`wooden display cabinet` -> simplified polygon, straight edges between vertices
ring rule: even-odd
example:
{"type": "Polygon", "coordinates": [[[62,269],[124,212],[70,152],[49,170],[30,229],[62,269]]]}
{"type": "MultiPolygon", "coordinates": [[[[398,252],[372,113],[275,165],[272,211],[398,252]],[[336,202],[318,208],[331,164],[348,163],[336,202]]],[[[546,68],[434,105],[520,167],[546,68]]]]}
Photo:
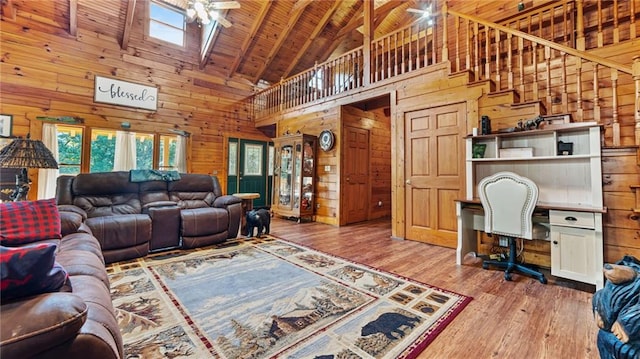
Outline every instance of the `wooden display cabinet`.
{"type": "Polygon", "coordinates": [[[303,218],[313,219],[315,203],[314,195],[315,187],[315,176],[317,137],[312,135],[299,134],[295,135],[289,135],[273,139],[275,151],[274,178],[272,211],[276,214],[284,217],[295,218],[299,221],[303,218]]]}

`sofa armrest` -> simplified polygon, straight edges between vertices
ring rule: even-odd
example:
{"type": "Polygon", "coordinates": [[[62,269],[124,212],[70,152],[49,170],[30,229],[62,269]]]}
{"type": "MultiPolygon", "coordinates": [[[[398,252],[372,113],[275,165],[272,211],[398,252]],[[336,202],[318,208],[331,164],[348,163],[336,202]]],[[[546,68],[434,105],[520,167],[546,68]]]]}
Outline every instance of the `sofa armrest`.
{"type": "Polygon", "coordinates": [[[225,208],[230,205],[243,202],[241,201],[243,200],[239,198],[231,195],[225,195],[217,197],[214,201],[213,206],[213,207],[220,208],[225,208]]]}
{"type": "Polygon", "coordinates": [[[87,318],[88,308],[85,302],[79,297],[71,293],[59,292],[39,295],[25,299],[2,304],[0,308],[2,319],[0,323],[0,358],[20,358],[35,357],[44,352],[76,337],[87,318]]]}
{"type": "Polygon", "coordinates": [[[57,205],[59,213],[66,212],[76,213],[82,216],[83,221],[87,219],[88,217],[87,213],[81,208],[77,206],[73,205],[57,205]]]}
{"type": "Polygon", "coordinates": [[[78,232],[78,231],[84,220],[81,214],[74,212],[61,211],[59,212],[61,224],[61,232],[62,236],[78,232]]]}

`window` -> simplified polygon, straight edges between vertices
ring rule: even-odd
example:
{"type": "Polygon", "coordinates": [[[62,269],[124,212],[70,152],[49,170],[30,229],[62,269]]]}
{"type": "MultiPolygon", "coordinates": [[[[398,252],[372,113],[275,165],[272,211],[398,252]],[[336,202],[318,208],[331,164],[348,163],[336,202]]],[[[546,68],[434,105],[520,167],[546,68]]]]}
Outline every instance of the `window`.
{"type": "Polygon", "coordinates": [[[149,9],[149,36],[158,39],[172,43],[179,46],[184,46],[185,39],[186,23],[185,15],[179,11],[167,6],[151,1],[149,9]]]}
{"type": "MultiPolygon", "coordinates": [[[[62,125],[56,125],[58,142],[60,174],[68,174],[73,175],[85,172],[108,172],[113,171],[116,164],[115,153],[121,155],[127,152],[126,148],[116,150],[117,139],[120,132],[120,141],[124,141],[124,134],[129,134],[130,139],[135,139],[135,144],[129,144],[131,151],[135,148],[135,162],[123,165],[128,168],[143,169],[178,170],[180,158],[178,154],[179,136],[153,133],[135,132],[125,132],[109,129],[84,128],[80,126],[62,125]],[[91,136],[91,141],[83,141],[86,130],[86,136],[91,136]],[[82,163],[88,159],[88,164],[82,163]]],[[[130,161],[134,161],[131,156],[130,161]]]]}
{"type": "Polygon", "coordinates": [[[57,125],[58,154],[59,170],[60,175],[75,175],[80,173],[81,171],[83,129],[82,127],[57,125]]]}

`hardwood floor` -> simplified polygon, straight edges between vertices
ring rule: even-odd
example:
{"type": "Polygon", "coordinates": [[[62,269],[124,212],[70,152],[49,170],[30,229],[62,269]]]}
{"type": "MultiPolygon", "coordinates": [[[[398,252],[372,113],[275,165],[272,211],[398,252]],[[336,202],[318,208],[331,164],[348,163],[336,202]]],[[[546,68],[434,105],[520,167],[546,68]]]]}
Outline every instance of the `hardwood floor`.
{"type": "Polygon", "coordinates": [[[493,269],[483,270],[480,264],[456,266],[455,261],[455,250],[408,240],[390,240],[391,230],[390,220],[379,220],[343,227],[339,227],[318,223],[301,223],[273,217],[270,234],[332,254],[475,298],[417,358],[599,358],[596,342],[597,328],[591,309],[591,299],[595,288],[557,279],[545,272],[549,282],[546,286],[536,280],[514,273],[512,282],[504,281],[502,271],[493,269]]]}

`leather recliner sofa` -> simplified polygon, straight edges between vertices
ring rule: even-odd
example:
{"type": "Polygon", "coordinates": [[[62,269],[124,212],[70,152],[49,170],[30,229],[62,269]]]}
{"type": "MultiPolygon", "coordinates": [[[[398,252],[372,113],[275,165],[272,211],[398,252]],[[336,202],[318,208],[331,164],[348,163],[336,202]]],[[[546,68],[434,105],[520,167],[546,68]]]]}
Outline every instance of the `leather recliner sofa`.
{"type": "Polygon", "coordinates": [[[109,281],[99,243],[91,234],[79,214],[60,212],[63,238],[43,240],[57,244],[56,261],[63,266],[69,275],[67,283],[57,291],[39,294],[3,302],[0,309],[0,357],[5,358],[105,358],[116,359],[124,357],[122,338],[111,299],[109,281]]]}
{"type": "Polygon", "coordinates": [[[180,247],[191,248],[218,243],[237,236],[242,213],[241,199],[223,194],[217,177],[203,174],[180,174],[180,179],[173,181],[152,181],[130,182],[130,172],[124,171],[111,172],[83,174],[75,176],[61,176],[57,178],[56,200],[60,211],[70,211],[80,215],[95,237],[99,240],[106,263],[146,256],[151,251],[180,247]]]}

